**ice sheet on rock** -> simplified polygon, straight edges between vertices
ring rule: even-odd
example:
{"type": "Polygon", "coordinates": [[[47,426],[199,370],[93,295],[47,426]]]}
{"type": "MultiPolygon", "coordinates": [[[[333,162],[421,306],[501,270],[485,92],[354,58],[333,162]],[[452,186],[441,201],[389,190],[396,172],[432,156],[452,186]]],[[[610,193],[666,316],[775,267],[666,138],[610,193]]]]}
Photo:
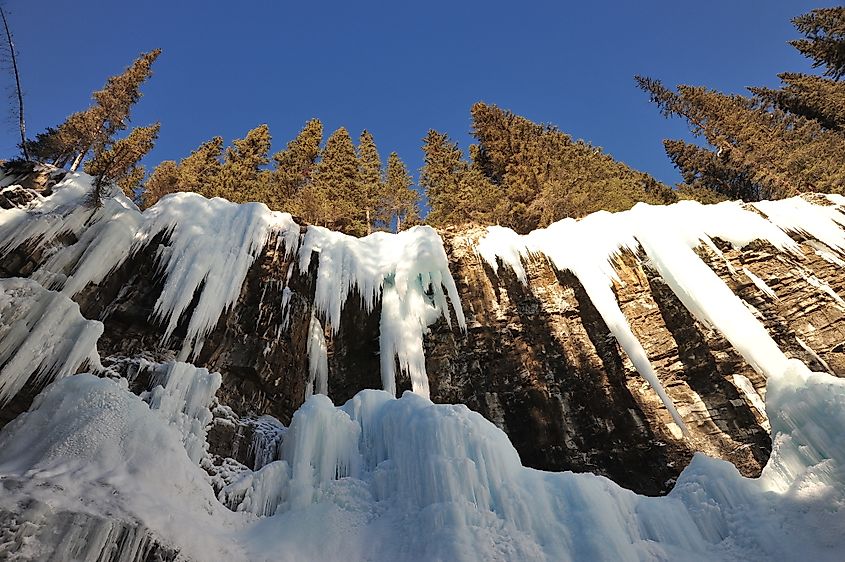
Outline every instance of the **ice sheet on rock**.
{"type": "Polygon", "coordinates": [[[28,209],[0,210],[0,257],[26,243],[45,249],[63,235],[70,235],[77,240],[68,246],[55,248],[32,277],[48,287],[60,289],[71,297],[91,283],[97,284],[131,255],[164,235],[165,243],[158,248],[158,264],[165,278],[164,288],[155,305],[154,316],[165,322],[164,339],[169,338],[196,295],[196,306],[191,312],[180,359],[192,358],[200,351],[205,336],[216,324],[221,314],[233,304],[239,295],[246,273],[271,236],[285,245],[286,254],[293,255],[298,245],[299,227],[289,214],[271,211],[261,203],[236,204],[217,198],[209,200],[197,194],[183,193],[168,195],[143,213],[117,189],[112,191],[98,210],[84,204],[91,189],[91,178],[84,174],[72,174],[55,186],[52,194],[28,209]]]}
{"type": "Polygon", "coordinates": [[[612,288],[613,280],[619,280],[611,261],[623,248],[635,252],[638,244],[626,227],[622,214],[597,212],[580,221],[566,219],[557,222],[544,229],[538,229],[525,236],[519,236],[500,227],[488,227],[488,234],[493,238],[483,237],[476,248],[479,253],[496,271],[498,267],[497,259],[510,266],[523,283],[527,283],[527,277],[521,260],[532,254],[544,254],[559,271],[569,270],[576,276],[607,325],[640,374],[649,382],[664,403],[677,425],[685,431],[685,426],[682,418],[666,394],[641,344],[632,331],[619,306],[612,288]]]}
{"type": "Polygon", "coordinates": [[[213,418],[209,407],[223,380],[219,373],[210,373],[207,369],[180,362],[175,362],[161,366],[162,372],[157,376],[148,398],[151,409],[156,411],[164,420],[177,429],[182,437],[182,441],[190,459],[198,464],[207,451],[206,439],[207,427],[213,418]]]}
{"type": "Polygon", "coordinates": [[[97,342],[103,331],[102,323],[84,318],[80,313],[78,305],[63,294],[45,289],[33,280],[17,278],[0,279],[0,406],[4,405],[21,390],[28,381],[32,380],[36,385],[74,373],[86,363],[94,368],[100,368],[100,359],[96,349],[97,342]]]}
{"type": "MultiPolygon", "coordinates": [[[[782,224],[776,224],[734,202],[704,205],[691,201],[683,201],[669,206],[654,206],[639,204],[629,211],[618,213],[596,212],[581,220],[565,219],[522,236],[500,227],[489,227],[487,235],[478,242],[475,250],[497,272],[499,260],[512,268],[520,280],[527,282],[523,261],[533,255],[545,255],[559,271],[569,270],[576,276],[617,340],[638,371],[654,388],[678,425],[683,426],[683,422],[660,384],[644,350],[632,331],[618,304],[612,289],[613,281],[619,281],[612,262],[620,252],[627,250],[635,254],[642,250],[648,258],[648,264],[655,269],[692,314],[701,321],[720,330],[754,368],[768,374],[781,372],[786,358],[744,304],[698,256],[693,250],[702,243],[716,254],[722,255],[713,239],[718,238],[739,249],[754,240],[766,240],[780,250],[800,256],[799,245],[788,236],[782,224]]],[[[842,229],[835,237],[831,230],[818,231],[835,249],[837,237],[843,237],[842,229]]]]}
{"type": "Polygon", "coordinates": [[[845,223],[845,216],[837,206],[825,206],[812,204],[800,196],[773,201],[762,201],[751,204],[765,214],[768,219],[786,232],[796,232],[820,241],[833,250],[841,253],[845,251],[845,232],[842,228],[845,223]]]}
{"type": "Polygon", "coordinates": [[[101,207],[94,209],[84,203],[91,189],[91,178],[84,174],[69,174],[54,187],[50,196],[41,198],[31,208],[0,210],[0,257],[26,243],[31,244],[34,250],[44,250],[59,237],[70,235],[78,241],[50,255],[31,276],[46,287],[60,289],[71,297],[89,283],[97,283],[128,257],[128,250],[134,238],[141,216],[136,206],[116,188],[104,199],[101,207]]]}
{"type": "MultiPolygon", "coordinates": [[[[132,525],[143,524],[165,543],[173,545],[192,560],[245,559],[242,549],[226,536],[239,522],[216,499],[203,471],[187,457],[179,431],[128,389],[125,379],[115,380],[99,378],[89,374],[79,374],[56,381],[36,397],[29,411],[0,430],[0,481],[10,486],[0,493],[0,510],[18,510],[22,499],[46,506],[46,515],[64,512],[89,513],[132,525]]],[[[54,547],[72,552],[86,550],[63,543],[54,547]]],[[[95,537],[76,536],[82,545],[95,537]]]]}
{"type": "Polygon", "coordinates": [[[177,326],[180,319],[199,291],[196,305],[191,314],[180,359],[197,356],[207,333],[216,325],[221,314],[236,302],[249,268],[264,248],[271,235],[283,237],[287,243],[293,244],[294,238],[286,238],[287,233],[294,232],[298,241],[299,227],[289,214],[271,211],[262,203],[235,204],[221,198],[207,199],[195,193],[179,193],[166,196],[144,213],[144,222],[136,242],[136,247],[149,243],[160,234],[166,234],[170,244],[159,247],[159,264],[165,276],[164,288],[155,305],[154,315],[166,323],[164,338],[169,338],[177,326]]]}
{"type": "Polygon", "coordinates": [[[299,271],[308,271],[313,255],[319,258],[314,305],[317,313],[326,320],[335,334],[340,327],[341,315],[350,295],[357,294],[365,311],[371,312],[381,298],[382,312],[380,320],[380,350],[384,389],[395,389],[394,358],[398,359],[399,367],[410,375],[414,391],[428,396],[428,384],[421,341],[429,326],[442,316],[451,324],[447,295],[460,328],[467,329],[456,286],[448,267],[448,261],[441,238],[431,227],[420,226],[395,234],[377,232],[363,238],[357,238],[310,225],[302,240],[299,251],[299,271]]]}
{"type": "Polygon", "coordinates": [[[742,271],[752,282],[758,289],[768,297],[776,301],[778,298],[774,291],[759,277],[752,272],[746,267],[743,267],[742,271]]]}

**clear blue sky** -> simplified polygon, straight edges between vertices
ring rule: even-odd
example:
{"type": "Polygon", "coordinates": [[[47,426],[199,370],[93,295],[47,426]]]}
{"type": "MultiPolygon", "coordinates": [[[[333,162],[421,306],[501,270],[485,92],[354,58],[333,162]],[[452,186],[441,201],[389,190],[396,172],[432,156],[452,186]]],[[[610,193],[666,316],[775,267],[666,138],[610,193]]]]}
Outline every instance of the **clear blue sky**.
{"type": "MultiPolygon", "coordinates": [[[[100,88],[108,76],[122,71],[140,52],[159,47],[164,50],[133,114],[133,125],[161,121],[160,140],[147,160],[149,166],[165,159],[181,159],[202,141],[219,134],[228,142],[260,123],[270,124],[274,151],[283,147],[310,117],[320,118],[328,132],[344,125],[356,137],[364,127],[372,131],[383,157],[395,149],[415,174],[422,164],[421,139],[430,127],[447,132],[465,148],[470,142],[469,106],[482,99],[538,121],[552,123],[575,137],[586,139],[630,165],[672,184],[679,178],[662,150],[662,138],[685,136],[683,123],[664,119],[633,84],[634,73],[657,77],[669,84],[701,84],[736,93],[751,85],[776,85],[778,71],[806,71],[810,66],[786,41],[797,36],[788,20],[810,9],[834,4],[776,0],[518,2],[482,1],[353,2],[213,1],[16,0],[4,2],[18,47],[30,136],[89,104],[91,91],[100,88]]],[[[0,132],[0,158],[16,153],[17,133],[13,119],[7,117],[0,132]]]]}

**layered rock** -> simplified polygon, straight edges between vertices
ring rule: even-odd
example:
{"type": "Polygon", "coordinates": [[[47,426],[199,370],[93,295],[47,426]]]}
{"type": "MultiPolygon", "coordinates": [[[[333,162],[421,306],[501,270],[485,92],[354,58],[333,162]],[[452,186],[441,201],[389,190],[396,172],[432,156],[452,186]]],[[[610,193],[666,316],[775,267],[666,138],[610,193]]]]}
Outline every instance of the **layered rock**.
{"type": "MultiPolygon", "coordinates": [[[[432,401],[464,403],[506,431],[525,465],[548,470],[588,471],[603,475],[640,493],[665,494],[695,451],[730,460],[747,476],[758,475],[771,448],[761,397],[765,392],[765,375],[755,370],[718,330],[697,320],[637,247],[612,258],[617,275],[612,286],[620,307],[687,428],[685,435],[652,387],[641,377],[574,273],[557,270],[542,254],[523,259],[527,283],[507,267],[494,268],[477,253],[478,241],[487,234],[484,228],[468,227],[441,232],[458,293],[468,330],[461,330],[453,309],[451,326],[441,317],[425,336],[424,347],[432,401]]],[[[308,341],[320,255],[315,255],[305,271],[281,240],[271,237],[248,270],[236,302],[222,313],[192,362],[222,374],[215,420],[209,432],[210,453],[222,463],[228,457],[247,467],[256,467],[255,429],[260,415],[271,415],[286,425],[305,398],[309,379],[308,341]]],[[[816,370],[845,374],[845,304],[839,296],[845,289],[840,253],[807,233],[791,232],[802,256],[758,240],[739,249],[717,240],[714,247],[702,244],[696,252],[761,321],[786,356],[800,358],[816,370]]],[[[178,357],[199,297],[199,288],[170,338],[162,341],[162,323],[151,319],[164,284],[159,258],[170,244],[165,231],[127,257],[103,279],[73,295],[83,317],[102,321],[105,329],[97,347],[105,369],[119,374],[127,356],[165,362],[178,357]]],[[[369,311],[353,288],[337,327],[326,329],[329,397],[340,404],[364,388],[381,388],[380,301],[369,311]]],[[[43,248],[24,243],[10,250],[0,262],[0,276],[27,277],[60,248],[74,244],[81,236],[65,233],[43,248]]],[[[4,423],[26,408],[39,387],[30,384],[2,408],[4,423]]],[[[397,391],[411,390],[410,376],[397,372],[397,391]]],[[[814,198],[815,204],[831,204],[827,199],[814,198]]]]}

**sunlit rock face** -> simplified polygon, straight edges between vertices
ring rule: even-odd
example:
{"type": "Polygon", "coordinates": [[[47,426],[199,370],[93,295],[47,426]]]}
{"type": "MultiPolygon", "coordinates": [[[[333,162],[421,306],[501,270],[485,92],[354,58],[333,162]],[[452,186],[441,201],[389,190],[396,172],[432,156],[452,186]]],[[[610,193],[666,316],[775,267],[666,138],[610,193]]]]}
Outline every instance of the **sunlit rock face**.
{"type": "MultiPolygon", "coordinates": [[[[32,278],[78,303],[81,316],[104,324],[97,348],[103,367],[130,378],[136,392],[148,391],[149,369],[142,363],[185,359],[223,375],[215,418],[208,435],[211,452],[254,468],[257,419],[268,414],[287,425],[299,405],[325,381],[328,396],[339,405],[363,389],[395,385],[396,394],[412,389],[424,373],[432,401],[466,404],[505,431],[528,467],[598,473],[643,494],[665,494],[695,451],[732,461],[746,477],[758,475],[772,447],[762,403],[767,374],[741,354],[718,327],[697,316],[678,295],[627,225],[616,225],[616,237],[591,250],[607,267],[606,284],[642,353],[636,362],[611,327],[587,277],[557,263],[539,247],[517,252],[519,267],[513,268],[512,249],[498,244],[504,256],[490,254],[491,233],[483,227],[455,228],[440,233],[445,259],[430,252],[437,242],[428,231],[397,244],[390,236],[367,246],[324,231],[309,238],[309,228],[279,214],[181,196],[141,215],[127,202],[116,203],[90,225],[76,223],[68,201],[49,210],[56,217],[42,238],[23,239],[6,224],[0,275],[32,278]],[[384,328],[383,290],[393,291],[397,270],[407,286],[421,287],[412,323],[384,328]],[[385,332],[412,346],[421,335],[424,367],[384,349],[385,332]],[[192,228],[205,228],[203,237],[219,234],[224,224],[227,256],[199,259],[219,248],[215,241],[193,253],[192,228]],[[102,272],[82,269],[85,254],[102,251],[102,272]],[[645,359],[669,401],[663,400],[642,373],[645,359]],[[669,407],[676,409],[686,431],[674,420],[669,407]]],[[[835,212],[838,202],[820,196],[808,198],[805,220],[816,223],[816,230],[783,222],[791,209],[739,207],[724,211],[733,221],[751,214],[780,234],[761,229],[758,239],[729,240],[702,229],[707,239],[690,244],[699,260],[759,319],[785,356],[799,358],[816,370],[841,375],[845,370],[842,256],[831,231],[821,231],[812,209],[835,212]]],[[[43,382],[35,376],[0,409],[4,424],[26,409],[43,382]]],[[[546,247],[589,246],[591,231],[552,237],[546,247]]]]}

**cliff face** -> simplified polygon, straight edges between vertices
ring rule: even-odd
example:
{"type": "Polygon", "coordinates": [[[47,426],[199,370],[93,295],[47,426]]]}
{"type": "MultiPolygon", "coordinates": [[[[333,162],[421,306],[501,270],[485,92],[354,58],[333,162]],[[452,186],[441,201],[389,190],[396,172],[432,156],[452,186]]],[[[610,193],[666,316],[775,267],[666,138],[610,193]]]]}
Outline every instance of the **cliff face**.
{"type": "MultiPolygon", "coordinates": [[[[468,327],[462,331],[453,309],[450,322],[439,318],[424,337],[425,363],[432,401],[467,404],[505,431],[528,467],[598,473],[640,493],[665,494],[696,451],[733,462],[744,476],[758,476],[771,451],[768,423],[762,403],[766,381],[716,328],[694,317],[641,248],[628,248],[612,258],[617,277],[611,286],[621,310],[687,427],[684,435],[653,387],[641,377],[575,273],[557,268],[543,254],[524,257],[525,281],[501,260],[496,271],[477,251],[487,229],[470,227],[440,233],[468,327]]],[[[266,445],[256,445],[261,415],[270,414],[286,425],[304,400],[309,379],[309,342],[320,256],[316,250],[306,270],[278,234],[265,244],[248,270],[235,303],[222,313],[192,362],[223,375],[208,441],[219,465],[228,457],[253,468],[266,445]]],[[[786,356],[800,358],[815,370],[843,376],[845,366],[845,278],[838,250],[799,230],[789,232],[799,251],[786,252],[763,240],[737,248],[714,237],[714,246],[701,244],[695,252],[761,322],[786,356]]],[[[147,363],[177,359],[202,287],[198,288],[170,338],[162,340],[162,321],[152,320],[164,283],[160,259],[171,235],[164,231],[132,254],[96,284],[89,284],[74,296],[83,317],[102,321],[105,327],[97,346],[105,370],[129,377],[138,393],[150,387],[147,363]]],[[[363,388],[381,388],[380,332],[381,302],[369,310],[353,287],[336,330],[323,329],[327,348],[329,398],[339,405],[363,388]]],[[[10,250],[0,262],[1,277],[28,277],[58,251],[79,242],[80,235],[67,233],[38,248],[31,240],[10,250]]],[[[28,407],[41,385],[29,383],[0,409],[0,421],[6,423],[28,407]]],[[[397,391],[412,389],[409,375],[397,373],[397,391]]],[[[833,204],[820,196],[812,201],[819,206],[833,204]]]]}

